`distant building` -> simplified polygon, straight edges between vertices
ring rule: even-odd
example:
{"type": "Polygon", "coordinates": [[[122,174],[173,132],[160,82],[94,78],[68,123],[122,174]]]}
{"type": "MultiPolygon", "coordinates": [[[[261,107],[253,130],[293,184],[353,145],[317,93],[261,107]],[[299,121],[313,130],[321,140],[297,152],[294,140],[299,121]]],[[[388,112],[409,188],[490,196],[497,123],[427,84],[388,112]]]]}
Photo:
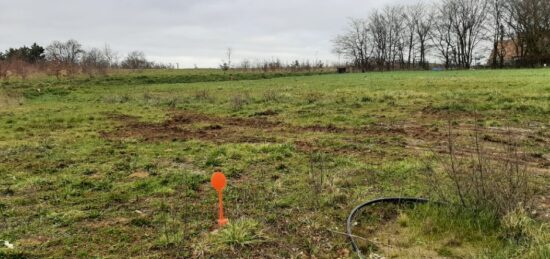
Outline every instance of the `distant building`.
{"type": "Polygon", "coordinates": [[[503,66],[540,66],[544,67],[544,64],[550,63],[550,32],[541,32],[536,37],[528,35],[525,37],[506,40],[501,41],[492,51],[487,62],[488,65],[501,65],[501,61],[503,66]],[[493,64],[495,55],[497,64],[493,64]]]}
{"type": "Polygon", "coordinates": [[[516,61],[520,59],[520,49],[514,40],[505,40],[497,44],[497,48],[493,49],[487,63],[489,66],[493,65],[495,54],[496,56],[496,60],[497,64],[500,64],[502,58],[502,63],[506,66],[513,65],[516,61]]]}
{"type": "Polygon", "coordinates": [[[340,67],[337,67],[337,73],[346,73],[347,71],[347,67],[342,66],[338,66],[340,67]]]}

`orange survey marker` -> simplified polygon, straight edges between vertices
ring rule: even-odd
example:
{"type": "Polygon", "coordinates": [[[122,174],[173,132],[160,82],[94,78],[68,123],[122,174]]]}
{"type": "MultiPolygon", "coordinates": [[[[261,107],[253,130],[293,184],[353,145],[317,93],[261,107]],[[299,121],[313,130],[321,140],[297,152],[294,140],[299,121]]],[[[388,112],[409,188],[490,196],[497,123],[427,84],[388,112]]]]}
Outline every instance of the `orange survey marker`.
{"type": "Polygon", "coordinates": [[[223,203],[222,192],[226,185],[226,178],[224,174],[220,172],[216,172],[212,175],[211,182],[211,183],[214,189],[218,192],[219,208],[219,216],[218,223],[220,227],[228,223],[228,219],[224,218],[223,209],[223,203]]]}

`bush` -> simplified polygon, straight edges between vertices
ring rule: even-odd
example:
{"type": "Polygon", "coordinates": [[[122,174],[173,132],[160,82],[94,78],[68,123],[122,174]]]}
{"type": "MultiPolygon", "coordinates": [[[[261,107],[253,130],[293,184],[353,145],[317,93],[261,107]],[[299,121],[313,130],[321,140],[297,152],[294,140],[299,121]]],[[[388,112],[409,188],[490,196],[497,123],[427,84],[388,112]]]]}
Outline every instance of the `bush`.
{"type": "Polygon", "coordinates": [[[263,101],[266,102],[276,102],[280,99],[280,95],[277,91],[270,89],[266,91],[265,91],[263,95],[263,101]]]}
{"type": "Polygon", "coordinates": [[[307,92],[309,93],[305,94],[305,99],[308,104],[312,104],[317,102],[323,98],[323,94],[320,92],[307,92]]]}
{"type": "Polygon", "coordinates": [[[195,99],[198,100],[208,101],[212,99],[211,98],[209,91],[206,89],[199,89],[201,90],[197,90],[194,94],[195,99]]]}
{"type": "Polygon", "coordinates": [[[478,120],[472,134],[472,142],[461,149],[456,144],[461,140],[453,131],[453,122],[449,121],[447,140],[447,155],[437,157],[438,165],[437,170],[427,170],[428,174],[426,178],[430,189],[434,193],[441,199],[448,202],[457,202],[463,207],[477,212],[484,211],[490,211],[501,217],[519,208],[527,208],[530,204],[533,194],[529,172],[523,156],[519,150],[517,142],[513,137],[511,132],[507,132],[505,137],[498,137],[507,140],[497,144],[501,147],[490,149],[484,146],[481,136],[485,135],[482,129],[478,126],[478,120]]]}
{"type": "Polygon", "coordinates": [[[233,110],[238,110],[242,109],[244,105],[248,104],[250,101],[250,97],[248,93],[244,93],[246,94],[238,94],[231,97],[231,106],[233,110]]]}

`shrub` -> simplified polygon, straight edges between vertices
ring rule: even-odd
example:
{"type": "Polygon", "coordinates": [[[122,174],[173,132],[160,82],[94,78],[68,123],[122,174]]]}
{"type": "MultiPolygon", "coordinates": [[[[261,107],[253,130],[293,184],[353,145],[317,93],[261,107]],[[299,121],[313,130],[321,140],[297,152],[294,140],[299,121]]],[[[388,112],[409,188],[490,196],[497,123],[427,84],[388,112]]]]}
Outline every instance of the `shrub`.
{"type": "Polygon", "coordinates": [[[316,152],[309,155],[309,174],[311,185],[316,196],[318,196],[322,193],[326,178],[327,164],[329,157],[326,153],[316,152]]]}
{"type": "Polygon", "coordinates": [[[270,89],[266,91],[265,91],[263,95],[263,101],[266,102],[275,102],[279,100],[280,98],[280,94],[274,90],[270,89]]]}
{"type": "Polygon", "coordinates": [[[201,90],[197,90],[194,94],[194,96],[196,100],[200,100],[207,101],[211,99],[211,97],[209,91],[206,89],[199,89],[201,90]]]}
{"type": "Polygon", "coordinates": [[[369,96],[364,96],[361,98],[361,102],[367,103],[368,102],[374,102],[375,100],[373,97],[369,96]]]}
{"type": "Polygon", "coordinates": [[[238,94],[231,97],[231,106],[233,110],[238,110],[242,109],[244,105],[248,104],[250,101],[250,97],[248,93],[243,93],[245,94],[238,94]]]}
{"type": "Polygon", "coordinates": [[[453,133],[453,122],[449,121],[447,137],[447,154],[437,158],[441,170],[429,170],[427,179],[430,189],[442,199],[449,202],[458,202],[462,207],[476,211],[491,211],[499,216],[503,216],[519,208],[527,208],[533,196],[533,192],[530,182],[530,175],[522,154],[519,150],[517,142],[513,137],[511,132],[507,132],[505,137],[500,137],[507,140],[500,143],[501,147],[496,151],[485,147],[481,138],[484,134],[483,130],[478,126],[479,122],[476,119],[476,126],[472,133],[472,142],[462,149],[457,146],[458,136],[453,133]]]}
{"type": "Polygon", "coordinates": [[[323,96],[323,94],[319,92],[310,92],[305,95],[305,99],[308,104],[312,104],[319,101],[323,96]]]}

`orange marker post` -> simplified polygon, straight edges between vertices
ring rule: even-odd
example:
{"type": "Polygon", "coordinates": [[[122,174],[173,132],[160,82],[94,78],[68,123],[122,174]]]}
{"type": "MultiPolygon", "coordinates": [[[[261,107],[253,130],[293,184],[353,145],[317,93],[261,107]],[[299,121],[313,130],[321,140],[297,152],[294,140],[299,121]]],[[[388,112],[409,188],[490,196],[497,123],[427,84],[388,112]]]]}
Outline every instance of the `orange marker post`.
{"type": "Polygon", "coordinates": [[[218,223],[220,227],[221,227],[228,223],[228,219],[224,218],[223,209],[223,203],[222,192],[226,185],[226,178],[224,174],[220,172],[216,172],[212,175],[211,179],[211,183],[214,189],[218,192],[219,208],[219,216],[218,223]]]}

